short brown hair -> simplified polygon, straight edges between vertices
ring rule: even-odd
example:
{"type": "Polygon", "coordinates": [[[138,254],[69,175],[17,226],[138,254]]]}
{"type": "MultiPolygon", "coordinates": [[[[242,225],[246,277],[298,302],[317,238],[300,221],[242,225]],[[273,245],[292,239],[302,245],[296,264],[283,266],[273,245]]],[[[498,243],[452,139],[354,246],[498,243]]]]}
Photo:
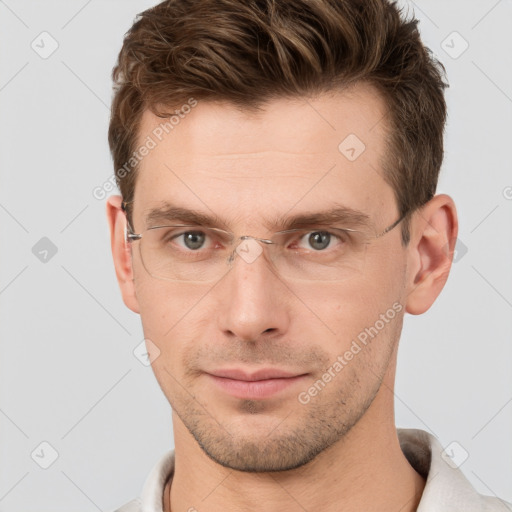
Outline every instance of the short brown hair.
{"type": "MultiPolygon", "coordinates": [[[[400,215],[406,215],[430,200],[435,193],[443,155],[443,135],[446,116],[444,68],[421,42],[416,19],[407,19],[395,3],[388,0],[167,0],[140,14],[126,35],[113,73],[114,93],[109,131],[109,142],[116,170],[125,169],[123,173],[116,171],[116,179],[124,200],[129,203],[133,199],[137,168],[125,170],[135,149],[142,113],[147,109],[163,117],[161,106],[172,107],[191,100],[226,100],[244,109],[258,108],[265,102],[274,98],[312,95],[359,82],[369,83],[382,93],[387,104],[388,150],[383,163],[384,178],[393,187],[400,215]]],[[[406,221],[402,233],[403,243],[408,243],[409,235],[406,221]]]]}

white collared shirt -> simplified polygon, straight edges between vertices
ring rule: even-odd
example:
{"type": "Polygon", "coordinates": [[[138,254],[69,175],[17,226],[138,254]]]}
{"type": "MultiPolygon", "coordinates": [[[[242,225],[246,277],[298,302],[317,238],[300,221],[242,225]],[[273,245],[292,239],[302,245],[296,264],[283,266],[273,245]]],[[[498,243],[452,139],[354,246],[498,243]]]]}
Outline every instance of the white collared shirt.
{"type": "MultiPolygon", "coordinates": [[[[397,433],[402,451],[413,468],[426,479],[426,484],[418,507],[416,512],[503,512],[512,511],[512,504],[495,497],[480,495],[469,482],[455,462],[451,460],[436,438],[423,430],[415,429],[402,429],[398,428],[397,433]]],[[[140,498],[131,501],[114,512],[163,512],[163,492],[166,481],[171,477],[174,470],[174,449],[165,454],[151,471],[147,478],[140,498]]]]}

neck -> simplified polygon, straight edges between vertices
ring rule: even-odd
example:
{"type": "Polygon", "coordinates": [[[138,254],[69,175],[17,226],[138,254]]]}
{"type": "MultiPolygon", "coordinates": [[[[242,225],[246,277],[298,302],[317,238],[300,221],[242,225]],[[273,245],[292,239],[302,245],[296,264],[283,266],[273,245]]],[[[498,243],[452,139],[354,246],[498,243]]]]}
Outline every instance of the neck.
{"type": "Polygon", "coordinates": [[[374,401],[361,419],[345,436],[306,465],[293,470],[280,472],[258,473],[241,472],[220,466],[205,454],[180,420],[174,414],[175,454],[175,470],[172,482],[168,482],[165,492],[166,512],[183,510],[192,511],[226,512],[244,510],[251,511],[286,512],[301,510],[321,510],[325,512],[352,512],[377,508],[381,512],[412,512],[416,510],[425,484],[424,480],[409,464],[400,447],[394,422],[394,415],[385,420],[379,412],[393,400],[393,390],[384,383],[374,401]]]}

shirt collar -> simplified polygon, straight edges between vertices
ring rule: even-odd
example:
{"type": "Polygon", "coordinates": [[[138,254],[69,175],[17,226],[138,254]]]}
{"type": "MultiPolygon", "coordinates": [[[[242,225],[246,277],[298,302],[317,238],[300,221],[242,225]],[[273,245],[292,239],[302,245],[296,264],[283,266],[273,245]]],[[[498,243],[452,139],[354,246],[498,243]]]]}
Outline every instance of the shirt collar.
{"type": "MultiPolygon", "coordinates": [[[[483,497],[477,493],[458,467],[448,459],[440,443],[434,436],[422,430],[416,429],[402,429],[398,428],[397,433],[402,451],[413,468],[427,480],[417,512],[437,512],[461,510],[468,512],[484,510],[483,497]]],[[[145,482],[141,496],[141,512],[163,512],[162,500],[164,487],[167,480],[173,476],[174,470],[174,450],[166,453],[152,469],[145,482]]]]}

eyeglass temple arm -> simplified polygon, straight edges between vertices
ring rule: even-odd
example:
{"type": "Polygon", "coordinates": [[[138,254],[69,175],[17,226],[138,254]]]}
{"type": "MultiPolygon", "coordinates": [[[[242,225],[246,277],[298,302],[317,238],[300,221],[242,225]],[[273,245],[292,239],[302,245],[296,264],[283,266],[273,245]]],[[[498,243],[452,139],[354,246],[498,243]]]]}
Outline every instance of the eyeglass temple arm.
{"type": "Polygon", "coordinates": [[[383,236],[387,233],[394,229],[398,224],[404,220],[407,215],[407,213],[405,213],[400,217],[392,224],[385,229],[384,230],[384,231],[377,235],[376,238],[379,238],[383,236]]]}
{"type": "Polygon", "coordinates": [[[127,229],[126,238],[129,241],[134,241],[139,240],[143,237],[142,236],[141,234],[134,233],[134,231],[129,222],[127,214],[127,210],[126,206],[130,202],[122,201],[121,206],[122,211],[126,214],[127,225],[127,229]]]}

